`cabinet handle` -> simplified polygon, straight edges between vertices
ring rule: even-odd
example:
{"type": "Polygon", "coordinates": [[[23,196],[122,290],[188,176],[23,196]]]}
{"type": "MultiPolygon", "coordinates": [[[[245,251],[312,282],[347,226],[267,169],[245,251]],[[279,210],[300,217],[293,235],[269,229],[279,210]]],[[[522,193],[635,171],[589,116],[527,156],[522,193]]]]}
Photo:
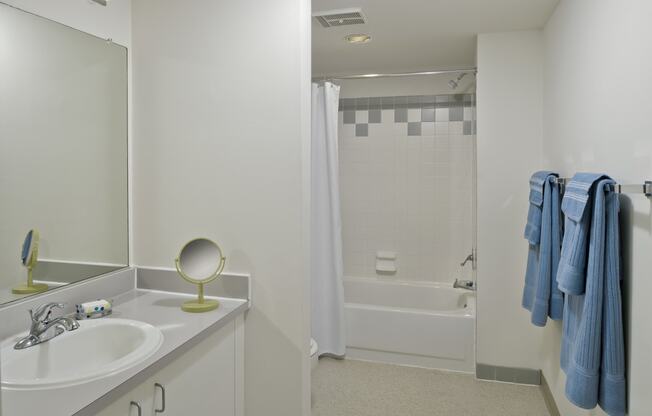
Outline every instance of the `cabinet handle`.
{"type": "Polygon", "coordinates": [[[161,384],[157,383],[155,383],[155,388],[160,388],[161,392],[161,397],[162,401],[160,409],[155,409],[155,413],[161,413],[165,412],[166,406],[166,393],[165,389],[161,384]]]}
{"type": "Polygon", "coordinates": [[[130,403],[130,407],[136,407],[137,409],[137,414],[138,416],[142,416],[142,409],[139,403],[134,401],[131,401],[130,403]]]}

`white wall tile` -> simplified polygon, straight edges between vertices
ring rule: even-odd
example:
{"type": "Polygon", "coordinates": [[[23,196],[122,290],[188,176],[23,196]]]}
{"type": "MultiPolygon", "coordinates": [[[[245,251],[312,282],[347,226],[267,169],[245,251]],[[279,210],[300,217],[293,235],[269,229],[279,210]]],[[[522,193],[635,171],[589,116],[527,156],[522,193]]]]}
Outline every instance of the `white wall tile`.
{"type": "Polygon", "coordinates": [[[435,134],[435,123],[433,122],[423,122],[421,126],[422,130],[422,136],[434,136],[435,134]]]}
{"type": "Polygon", "coordinates": [[[408,109],[408,122],[420,122],[421,120],[421,109],[419,108],[417,109],[408,109]]]}
{"type": "Polygon", "coordinates": [[[446,121],[447,122],[436,121],[435,124],[435,135],[448,135],[449,133],[449,128],[448,124],[450,124],[446,121]]]}
{"type": "Polygon", "coordinates": [[[393,125],[394,123],[394,110],[392,109],[386,110],[388,109],[383,109],[385,110],[381,110],[381,122],[382,124],[393,125]]]}
{"type": "Polygon", "coordinates": [[[355,125],[353,124],[341,124],[340,127],[339,132],[339,136],[345,138],[350,138],[355,137],[355,125]]]}
{"type": "Polygon", "coordinates": [[[464,120],[474,120],[475,118],[474,109],[471,107],[465,107],[464,110],[464,120]]]}
{"type": "Polygon", "coordinates": [[[438,122],[444,122],[449,121],[449,109],[447,108],[437,108],[435,111],[435,120],[438,122]]]}
{"type": "Polygon", "coordinates": [[[407,123],[393,123],[393,130],[394,136],[398,138],[403,136],[407,136],[407,123]]]}
{"type": "Polygon", "coordinates": [[[356,119],[355,117],[356,124],[367,123],[368,123],[368,118],[369,112],[366,110],[357,110],[356,113],[356,119]]]}
{"type": "Polygon", "coordinates": [[[453,136],[454,135],[462,135],[463,133],[463,122],[461,121],[456,121],[454,122],[449,122],[449,135],[453,136]]]}

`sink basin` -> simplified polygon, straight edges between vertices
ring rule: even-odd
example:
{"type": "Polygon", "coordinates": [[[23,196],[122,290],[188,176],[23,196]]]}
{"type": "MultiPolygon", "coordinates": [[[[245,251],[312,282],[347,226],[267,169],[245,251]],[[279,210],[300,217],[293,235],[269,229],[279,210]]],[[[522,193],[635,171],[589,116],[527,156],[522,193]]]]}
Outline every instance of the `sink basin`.
{"type": "Polygon", "coordinates": [[[133,320],[109,318],[79,321],[80,327],[76,330],[64,333],[44,343],[21,350],[14,350],[13,344],[28,333],[21,334],[3,342],[0,354],[2,360],[0,373],[2,377],[1,385],[3,389],[48,389],[70,386],[109,376],[139,364],[156,352],[162,343],[163,335],[159,329],[149,324],[133,320]]]}

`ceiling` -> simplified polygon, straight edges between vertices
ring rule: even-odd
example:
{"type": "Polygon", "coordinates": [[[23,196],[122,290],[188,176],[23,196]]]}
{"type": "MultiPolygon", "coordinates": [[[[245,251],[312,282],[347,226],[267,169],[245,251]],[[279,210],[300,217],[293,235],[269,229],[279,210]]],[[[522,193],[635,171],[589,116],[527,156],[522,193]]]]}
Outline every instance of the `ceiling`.
{"type": "Polygon", "coordinates": [[[367,24],[325,28],[312,18],[312,36],[313,76],[418,71],[437,69],[449,69],[475,66],[476,34],[481,33],[534,29],[543,27],[559,0],[312,0],[313,12],[356,7],[361,7],[367,24]],[[354,45],[346,43],[343,37],[353,33],[364,33],[372,35],[372,42],[354,45]]]}

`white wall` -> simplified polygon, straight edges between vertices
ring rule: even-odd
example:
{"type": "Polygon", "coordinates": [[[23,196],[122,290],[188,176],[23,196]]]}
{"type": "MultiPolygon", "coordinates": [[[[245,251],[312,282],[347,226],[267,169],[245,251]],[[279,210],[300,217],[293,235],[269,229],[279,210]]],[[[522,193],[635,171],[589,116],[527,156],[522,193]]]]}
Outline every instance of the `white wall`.
{"type": "MultiPolygon", "coordinates": [[[[651,95],[652,54],[650,50],[652,3],[635,0],[620,1],[614,0],[574,0],[560,3],[544,30],[545,49],[544,94],[544,143],[543,152],[545,166],[566,175],[581,171],[606,172],[621,183],[639,183],[652,177],[652,116],[651,95]]],[[[649,317],[652,313],[649,294],[652,290],[652,281],[649,277],[652,266],[652,211],[649,199],[641,195],[626,195],[621,198],[621,222],[626,330],[627,339],[629,415],[648,415],[652,406],[649,376],[652,371],[652,334],[649,317]]],[[[563,415],[605,414],[600,411],[589,413],[572,406],[565,398],[563,391],[565,381],[559,366],[560,325],[553,325],[545,328],[545,349],[542,353],[542,367],[563,415]]]]}
{"type": "Polygon", "coordinates": [[[309,40],[309,3],[305,0],[216,2],[211,0],[196,0],[190,8],[184,0],[137,0],[133,4],[134,110],[134,181],[135,261],[136,265],[173,267],[173,259],[181,246],[190,239],[202,235],[219,241],[227,255],[227,271],[252,273],[253,305],[246,318],[246,415],[306,415],[309,408],[309,371],[308,232],[305,226],[309,195],[306,159],[309,136],[310,69],[309,40]]]}
{"type": "Polygon", "coordinates": [[[452,94],[473,93],[475,86],[475,76],[470,73],[460,80],[458,87],[454,90],[448,85],[448,81],[457,78],[458,74],[438,75],[428,75],[404,77],[393,77],[364,79],[336,80],[334,82],[341,86],[340,94],[340,98],[373,97],[423,95],[452,94]]]}
{"type": "Polygon", "coordinates": [[[515,367],[540,368],[537,353],[543,333],[530,323],[529,313],[520,306],[528,246],[522,235],[527,214],[529,189],[528,182],[531,173],[541,167],[542,123],[542,34],[535,31],[478,35],[477,120],[478,222],[477,363],[515,367]]]}
{"type": "Polygon", "coordinates": [[[112,0],[106,8],[88,0],[69,0],[63,1],[41,0],[2,0],[2,2],[32,13],[58,22],[105,39],[110,38],[116,43],[129,47],[131,36],[131,0],[112,0]]]}
{"type": "MultiPolygon", "coordinates": [[[[525,264],[525,244],[521,236],[527,208],[527,178],[533,170],[545,167],[569,176],[578,171],[604,171],[622,183],[639,183],[652,177],[652,119],[649,114],[649,98],[652,92],[648,79],[652,69],[652,55],[647,53],[652,30],[647,21],[652,12],[652,4],[635,1],[619,2],[612,0],[597,3],[587,0],[561,1],[543,32],[543,42],[537,32],[481,35],[478,46],[478,255],[478,362],[491,364],[542,368],[563,416],[605,415],[600,409],[585,411],[570,404],[564,394],[565,377],[559,367],[560,323],[550,322],[543,330],[532,326],[520,304],[525,264]],[[493,184],[497,177],[501,186],[493,184]],[[509,217],[523,220],[507,221],[509,217]]],[[[652,312],[647,298],[652,284],[646,277],[652,264],[652,225],[650,200],[640,195],[622,195],[621,200],[621,223],[624,281],[623,290],[628,367],[629,415],[647,414],[652,402],[647,390],[652,364],[648,354],[652,347],[652,336],[644,318],[652,312]]]]}

